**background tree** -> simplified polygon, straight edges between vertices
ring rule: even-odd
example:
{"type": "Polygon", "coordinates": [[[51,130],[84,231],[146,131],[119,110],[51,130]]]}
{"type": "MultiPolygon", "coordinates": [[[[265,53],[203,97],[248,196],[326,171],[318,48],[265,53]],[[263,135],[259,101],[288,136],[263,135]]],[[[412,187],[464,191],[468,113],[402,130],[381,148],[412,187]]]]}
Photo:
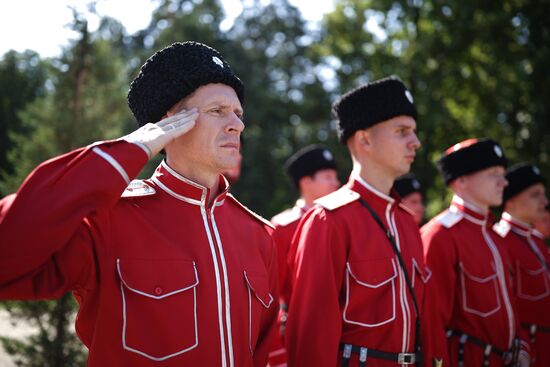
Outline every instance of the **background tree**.
{"type": "MultiPolygon", "coordinates": [[[[97,141],[121,136],[125,127],[131,119],[125,100],[125,92],[127,88],[127,73],[120,53],[110,39],[120,40],[121,27],[112,20],[105,19],[97,32],[89,34],[86,19],[75,13],[74,28],[80,35],[79,39],[67,48],[61,57],[49,61],[51,70],[47,84],[49,88],[47,93],[31,102],[19,113],[22,127],[19,131],[12,129],[13,146],[8,155],[8,160],[14,167],[12,174],[4,177],[0,187],[6,192],[15,191],[22,181],[36,165],[48,158],[97,141]]],[[[21,366],[60,367],[85,365],[86,356],[83,347],[74,334],[74,314],[77,306],[70,292],[56,301],[12,302],[4,303],[4,308],[9,312],[14,323],[24,320],[38,328],[38,333],[23,341],[6,338],[0,339],[7,352],[15,356],[15,362],[21,366]]]]}
{"type": "MultiPolygon", "coordinates": [[[[14,143],[11,134],[24,134],[28,133],[22,123],[19,113],[29,103],[45,94],[46,90],[45,83],[47,76],[47,63],[39,58],[41,57],[35,51],[27,51],[20,53],[14,51],[10,51],[4,55],[0,61],[0,85],[4,86],[0,90],[0,177],[6,177],[13,173],[13,168],[12,163],[8,161],[7,153],[13,148],[14,143]]],[[[0,197],[8,193],[0,190],[0,197]]]]}
{"type": "Polygon", "coordinates": [[[541,18],[550,10],[550,1],[529,2],[508,0],[481,4],[472,0],[443,2],[427,0],[392,1],[384,0],[339,0],[335,10],[323,19],[323,38],[314,48],[326,66],[336,70],[336,87],[329,91],[338,94],[360,83],[393,74],[398,74],[412,90],[419,110],[418,129],[423,146],[413,168],[424,184],[428,186],[429,215],[433,215],[446,204],[446,193],[434,167],[434,162],[445,148],[465,138],[488,136],[500,141],[511,161],[526,160],[537,162],[548,176],[550,165],[548,154],[550,138],[548,124],[550,118],[548,104],[550,89],[549,84],[550,78],[545,70],[549,57],[550,25],[541,18]]]}

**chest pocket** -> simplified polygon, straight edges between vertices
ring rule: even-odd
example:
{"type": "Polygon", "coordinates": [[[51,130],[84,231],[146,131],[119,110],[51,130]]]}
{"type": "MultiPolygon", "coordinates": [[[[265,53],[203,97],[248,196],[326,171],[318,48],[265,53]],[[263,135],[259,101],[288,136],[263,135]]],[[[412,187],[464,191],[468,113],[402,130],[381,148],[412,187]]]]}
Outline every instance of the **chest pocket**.
{"type": "Polygon", "coordinates": [[[459,263],[462,298],[462,303],[464,311],[477,315],[484,318],[496,313],[501,307],[501,302],[499,293],[498,274],[496,270],[491,266],[466,267],[462,262],[459,263]]]}
{"type": "Polygon", "coordinates": [[[117,269],[120,279],[122,302],[122,314],[123,318],[122,337],[123,348],[155,361],[162,361],[189,351],[198,346],[196,296],[196,289],[199,283],[198,273],[194,262],[186,260],[155,260],[117,259],[117,269]]]}
{"type": "Polygon", "coordinates": [[[531,301],[538,301],[550,295],[549,275],[545,268],[540,263],[525,265],[527,264],[521,264],[517,261],[516,265],[517,293],[519,298],[531,301]]]}
{"type": "Polygon", "coordinates": [[[396,279],[398,274],[396,264],[393,258],[353,262],[348,262],[346,270],[346,302],[343,314],[343,318],[345,322],[366,327],[377,327],[391,322],[395,319],[396,311],[396,279]],[[365,305],[373,305],[366,309],[365,305]]]}
{"type": "Polygon", "coordinates": [[[251,354],[253,354],[261,326],[261,319],[265,309],[268,309],[271,305],[273,301],[273,297],[269,291],[269,284],[267,276],[256,273],[244,271],[243,273],[248,292],[248,313],[249,317],[248,321],[249,327],[249,350],[251,354]]]}

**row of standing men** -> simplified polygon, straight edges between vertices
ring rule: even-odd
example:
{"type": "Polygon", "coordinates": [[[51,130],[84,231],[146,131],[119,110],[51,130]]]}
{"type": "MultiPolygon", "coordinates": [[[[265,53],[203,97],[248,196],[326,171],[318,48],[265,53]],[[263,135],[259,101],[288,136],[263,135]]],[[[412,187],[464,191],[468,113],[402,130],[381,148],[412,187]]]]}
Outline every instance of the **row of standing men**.
{"type": "MultiPolygon", "coordinates": [[[[543,241],[548,202],[545,193],[545,181],[537,167],[527,163],[516,164],[506,171],[507,161],[501,147],[492,139],[468,139],[447,149],[437,164],[444,180],[454,194],[450,207],[419,228],[423,251],[423,263],[409,247],[415,242],[405,236],[411,233],[399,218],[399,207],[410,213],[418,226],[422,224],[424,207],[421,185],[412,173],[397,177],[389,194],[380,191],[354,169],[347,184],[339,189],[337,167],[330,151],[319,144],[303,148],[288,159],[286,169],[301,196],[295,205],[272,218],[275,228],[273,236],[278,248],[281,295],[280,330],[270,353],[270,366],[299,365],[327,365],[336,358],[341,365],[367,365],[368,357],[414,365],[422,354],[426,360],[421,365],[478,366],[521,365],[550,366],[550,319],[547,312],[550,306],[549,270],[550,255],[543,241]],[[421,317],[423,348],[415,344],[416,353],[391,353],[396,350],[412,350],[401,338],[409,316],[410,341],[415,337],[409,315],[415,316],[415,302],[421,317]],[[383,233],[382,226],[399,245],[400,256],[390,248],[391,241],[378,237],[374,242],[367,239],[374,232],[383,233]],[[398,282],[410,282],[416,298],[407,312],[407,301],[402,301],[399,316],[399,297],[406,298],[407,288],[398,282]],[[501,221],[495,221],[489,209],[503,206],[501,221]],[[333,237],[348,255],[335,257],[333,237]],[[304,316],[312,313],[324,315],[317,320],[304,316]],[[347,248],[341,244],[357,242],[358,248],[347,248]],[[361,199],[375,211],[361,209],[361,199]],[[357,235],[365,225],[366,235],[357,235]]],[[[365,89],[381,88],[392,81],[386,79],[350,92],[363,94],[365,89]]],[[[375,365],[391,365],[378,360],[375,365]]],[[[365,104],[375,103],[363,97],[365,104]]]]}
{"type": "MultiPolygon", "coordinates": [[[[417,114],[412,95],[398,78],[392,77],[358,87],[341,97],[334,106],[340,141],[348,147],[354,166],[347,185],[321,198],[305,213],[297,207],[295,218],[273,232],[272,225],[242,205],[231,193],[223,172],[238,165],[240,137],[243,128],[244,85],[218,51],[198,42],[177,42],[150,56],[129,88],[128,103],[140,127],[129,135],[80,148],[42,163],[27,178],[17,192],[0,200],[0,299],[54,299],[71,290],[79,304],[76,333],[89,350],[88,366],[244,366],[264,367],[275,344],[282,343],[275,335],[277,317],[284,322],[284,353],[290,366],[394,366],[398,365],[501,366],[514,363],[527,367],[530,355],[537,365],[548,365],[548,332],[549,321],[543,318],[549,302],[548,257],[521,206],[544,195],[541,176],[531,166],[519,171],[517,183],[510,172],[508,187],[505,174],[506,160],[500,145],[489,139],[472,139],[448,148],[439,164],[445,180],[455,194],[451,207],[420,230],[408,208],[391,189],[395,179],[408,172],[421,144],[415,134],[417,114]],[[505,188],[515,188],[506,202],[506,212],[495,232],[490,226],[489,207],[500,204],[505,188]],[[149,160],[162,151],[166,156],[150,179],[132,181],[149,160]],[[279,255],[274,243],[292,223],[297,223],[279,255]],[[279,314],[279,293],[288,312],[279,314]],[[282,277],[279,291],[278,272],[282,277]]],[[[299,179],[299,186],[308,185],[308,177],[299,179]]]]}

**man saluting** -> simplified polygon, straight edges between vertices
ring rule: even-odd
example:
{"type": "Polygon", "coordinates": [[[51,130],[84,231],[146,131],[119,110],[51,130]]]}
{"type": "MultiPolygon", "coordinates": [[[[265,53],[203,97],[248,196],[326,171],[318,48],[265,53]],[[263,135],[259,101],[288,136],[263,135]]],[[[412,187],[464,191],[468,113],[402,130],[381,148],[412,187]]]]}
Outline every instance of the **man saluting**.
{"type": "Polygon", "coordinates": [[[132,84],[128,95],[129,105],[141,127],[130,135],[113,141],[99,142],[45,162],[31,173],[16,194],[6,197],[0,205],[0,297],[6,299],[57,298],[70,289],[80,304],[76,327],[79,337],[89,349],[88,365],[96,366],[266,366],[271,329],[277,316],[276,277],[276,252],[267,229],[269,224],[246,209],[228,193],[228,181],[219,173],[237,165],[239,156],[239,137],[244,127],[242,120],[243,84],[216,50],[196,42],[172,44],[149,58],[132,84]],[[131,182],[150,158],[163,149],[167,156],[149,180],[131,182]]]}

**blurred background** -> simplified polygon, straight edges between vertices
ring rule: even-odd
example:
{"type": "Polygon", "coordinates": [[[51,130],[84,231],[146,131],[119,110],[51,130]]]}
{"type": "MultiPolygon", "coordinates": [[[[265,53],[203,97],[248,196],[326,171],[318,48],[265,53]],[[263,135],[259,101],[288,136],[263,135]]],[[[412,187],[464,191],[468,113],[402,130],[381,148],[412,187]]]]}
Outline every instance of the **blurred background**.
{"type": "MultiPolygon", "coordinates": [[[[410,87],[419,111],[418,134],[423,145],[412,168],[426,190],[427,215],[428,219],[446,206],[449,195],[433,164],[444,149],[468,137],[490,137],[500,142],[512,163],[527,160],[539,165],[545,177],[550,178],[550,21],[550,0],[508,0],[481,2],[472,0],[326,0],[322,1],[294,0],[159,0],[35,1],[1,2],[0,12],[0,197],[15,191],[25,177],[40,161],[95,141],[119,137],[137,128],[126,102],[127,87],[147,57],[159,49],[177,41],[196,40],[217,48],[246,85],[245,117],[242,174],[232,191],[250,208],[268,218],[292,204],[297,196],[281,165],[296,150],[310,143],[323,143],[331,148],[339,162],[341,180],[345,182],[352,166],[345,147],[337,142],[330,105],[340,94],[360,84],[395,73],[410,87]]],[[[0,356],[0,366],[85,366],[86,353],[74,335],[73,321],[75,305],[71,295],[54,302],[5,302],[0,304],[0,338],[6,354],[0,356]]],[[[159,156],[143,170],[139,177],[148,177],[159,161],[159,156]]]]}

